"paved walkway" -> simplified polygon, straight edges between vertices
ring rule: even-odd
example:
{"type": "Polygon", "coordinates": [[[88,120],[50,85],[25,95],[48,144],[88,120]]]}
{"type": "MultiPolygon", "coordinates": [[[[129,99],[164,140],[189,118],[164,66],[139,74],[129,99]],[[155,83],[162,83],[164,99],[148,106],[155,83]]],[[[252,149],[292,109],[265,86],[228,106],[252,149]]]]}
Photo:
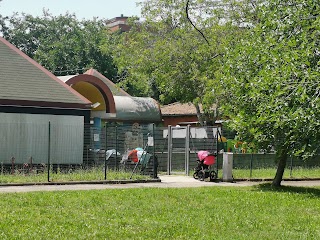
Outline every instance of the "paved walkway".
{"type": "MultiPolygon", "coordinates": [[[[161,182],[141,183],[112,184],[79,184],[57,185],[45,185],[11,186],[0,186],[0,193],[26,192],[41,191],[54,191],[77,190],[82,190],[105,189],[114,189],[137,188],[146,188],[150,187],[165,188],[177,188],[200,187],[204,187],[202,186],[211,187],[221,186],[236,187],[253,186],[261,183],[262,182],[241,181],[232,183],[228,182],[205,182],[196,180],[191,177],[185,176],[169,175],[160,175],[161,182]]],[[[283,181],[281,185],[296,186],[300,186],[311,187],[320,186],[320,181],[283,181]]]]}

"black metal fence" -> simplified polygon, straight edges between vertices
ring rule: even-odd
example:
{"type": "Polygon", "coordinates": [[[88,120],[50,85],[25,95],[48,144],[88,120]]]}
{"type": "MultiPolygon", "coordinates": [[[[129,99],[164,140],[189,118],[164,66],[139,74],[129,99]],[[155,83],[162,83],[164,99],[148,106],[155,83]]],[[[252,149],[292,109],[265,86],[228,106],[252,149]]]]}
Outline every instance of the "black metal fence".
{"type": "MultiPolygon", "coordinates": [[[[254,178],[272,178],[275,176],[277,165],[277,161],[275,153],[250,153],[244,154],[238,153],[233,155],[233,168],[234,178],[243,178],[247,179],[254,178]]],[[[313,157],[306,160],[296,157],[292,156],[288,157],[286,164],[285,173],[284,177],[287,178],[320,178],[320,156],[317,155],[313,157]]],[[[218,166],[222,169],[222,164],[218,166]]]]}
{"type": "MultiPolygon", "coordinates": [[[[28,177],[36,174],[38,178],[29,181],[71,181],[146,178],[157,178],[158,174],[175,174],[175,173],[192,175],[193,170],[197,165],[197,151],[204,150],[216,154],[216,163],[210,167],[218,172],[218,177],[222,178],[222,157],[219,139],[222,130],[217,126],[201,128],[183,127],[158,127],[153,124],[106,124],[98,128],[91,125],[74,127],[70,124],[63,125],[61,130],[55,125],[46,124],[39,126],[27,123],[18,127],[13,126],[10,128],[0,125],[0,132],[4,137],[0,140],[4,143],[0,146],[1,154],[1,175],[0,182],[7,182],[16,181],[12,178],[18,175],[28,177]],[[139,160],[143,159],[143,161],[134,162],[131,154],[134,149],[140,152],[139,160]],[[23,135],[17,133],[19,129],[23,129],[23,135]],[[12,177],[4,179],[4,175],[12,177]]],[[[274,176],[276,167],[276,159],[274,154],[248,154],[234,153],[233,158],[233,172],[234,178],[270,178],[274,176]],[[271,170],[266,177],[261,169],[271,170]]],[[[286,173],[288,177],[306,178],[311,177],[320,177],[320,160],[317,156],[307,161],[292,157],[288,159],[286,173]],[[301,174],[301,169],[312,170],[310,175],[305,171],[301,174]]]]}

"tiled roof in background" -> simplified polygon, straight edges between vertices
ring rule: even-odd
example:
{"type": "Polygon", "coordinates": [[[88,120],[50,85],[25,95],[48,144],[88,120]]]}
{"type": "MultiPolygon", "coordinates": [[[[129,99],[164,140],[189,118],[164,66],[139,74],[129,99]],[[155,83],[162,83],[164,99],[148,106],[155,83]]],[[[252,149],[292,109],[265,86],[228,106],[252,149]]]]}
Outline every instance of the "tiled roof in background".
{"type": "MultiPolygon", "coordinates": [[[[168,105],[161,106],[161,111],[162,115],[195,115],[197,114],[196,109],[194,105],[190,103],[184,103],[184,104],[176,102],[168,105]]],[[[202,108],[200,105],[200,109],[202,113],[202,108]]]]}

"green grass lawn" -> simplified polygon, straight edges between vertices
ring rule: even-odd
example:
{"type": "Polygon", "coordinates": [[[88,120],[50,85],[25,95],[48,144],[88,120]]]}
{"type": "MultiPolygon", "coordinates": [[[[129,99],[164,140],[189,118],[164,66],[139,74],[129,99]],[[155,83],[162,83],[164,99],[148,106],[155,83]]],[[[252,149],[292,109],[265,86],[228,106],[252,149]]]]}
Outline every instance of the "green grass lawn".
{"type": "MultiPolygon", "coordinates": [[[[104,180],[104,170],[100,168],[85,169],[87,170],[82,169],[74,170],[65,174],[60,172],[56,173],[50,172],[50,181],[53,182],[80,181],[89,181],[104,180]]],[[[26,174],[15,172],[15,174],[0,174],[0,183],[27,183],[48,182],[48,175],[47,171],[43,171],[45,172],[39,174],[33,173],[26,174]]],[[[275,176],[276,170],[275,168],[263,168],[259,169],[253,169],[250,174],[250,169],[233,169],[233,175],[235,179],[248,179],[252,178],[263,179],[271,179],[275,176]]],[[[294,178],[298,178],[302,179],[307,178],[320,178],[320,168],[295,168],[290,171],[290,169],[286,169],[284,173],[284,179],[294,178]]],[[[143,175],[139,174],[139,170],[132,175],[132,171],[116,171],[108,169],[107,174],[107,180],[128,180],[132,176],[133,180],[149,179],[152,178],[148,175],[143,175]]],[[[222,169],[219,169],[219,178],[222,178],[222,169]]],[[[183,174],[184,170],[180,170],[178,174],[183,174]]],[[[193,170],[189,173],[192,177],[194,171],[193,170]]]]}
{"type": "Polygon", "coordinates": [[[6,239],[165,239],[251,239],[286,239],[320,239],[320,188],[312,188],[283,187],[280,189],[271,189],[269,185],[259,185],[261,186],[236,188],[224,187],[215,187],[168,189],[147,188],[82,191],[44,192],[1,194],[0,211],[0,239],[6,239]]]}
{"type": "MultiPolygon", "coordinates": [[[[51,182],[57,182],[80,181],[91,181],[104,180],[105,175],[103,169],[99,168],[91,168],[93,169],[81,170],[82,169],[72,171],[67,173],[63,173],[59,172],[58,173],[50,172],[49,177],[51,182]]],[[[31,173],[25,174],[21,173],[7,174],[0,174],[0,183],[31,183],[48,182],[48,174],[46,170],[45,172],[36,174],[37,173],[31,173]]],[[[118,170],[120,171],[107,170],[107,180],[128,180],[132,176],[132,180],[150,179],[150,175],[143,175],[139,174],[139,171],[132,174],[132,171],[124,171],[118,170]]]]}
{"type": "MultiPolygon", "coordinates": [[[[233,175],[235,179],[243,178],[247,179],[254,178],[263,179],[270,178],[274,178],[276,172],[276,168],[260,168],[256,169],[252,169],[251,173],[250,174],[250,169],[233,169],[233,175]]],[[[283,178],[288,178],[286,179],[294,178],[298,178],[302,179],[309,178],[320,178],[320,168],[304,168],[301,167],[297,168],[293,168],[291,171],[289,168],[285,169],[285,170],[283,178]]],[[[220,172],[222,175],[222,170],[220,172]]]]}

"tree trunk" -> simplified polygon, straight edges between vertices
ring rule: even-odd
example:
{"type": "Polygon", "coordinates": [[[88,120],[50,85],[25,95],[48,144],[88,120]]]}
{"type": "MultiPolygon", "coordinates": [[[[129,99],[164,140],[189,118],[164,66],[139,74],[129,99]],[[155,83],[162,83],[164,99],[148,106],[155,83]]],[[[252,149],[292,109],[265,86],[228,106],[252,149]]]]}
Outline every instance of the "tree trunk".
{"type": "Polygon", "coordinates": [[[273,180],[272,185],[278,187],[281,185],[281,182],[283,178],[284,170],[285,170],[288,153],[287,148],[283,148],[285,149],[281,149],[279,154],[277,158],[278,158],[278,165],[275,177],[273,180]]]}
{"type": "Polygon", "coordinates": [[[201,126],[204,126],[204,122],[202,116],[202,115],[199,104],[194,104],[195,108],[196,108],[197,116],[198,119],[201,126]]]}

